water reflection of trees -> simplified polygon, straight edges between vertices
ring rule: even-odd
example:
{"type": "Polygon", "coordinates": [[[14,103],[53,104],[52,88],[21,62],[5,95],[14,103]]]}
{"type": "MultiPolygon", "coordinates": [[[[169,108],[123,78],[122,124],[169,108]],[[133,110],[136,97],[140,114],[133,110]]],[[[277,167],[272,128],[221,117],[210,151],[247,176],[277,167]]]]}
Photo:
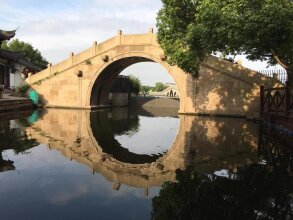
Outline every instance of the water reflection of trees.
{"type": "Polygon", "coordinates": [[[176,183],[168,182],[164,183],[160,192],[159,196],[153,198],[153,210],[152,215],[153,219],[293,219],[293,190],[292,167],[292,152],[283,145],[284,142],[263,133],[260,135],[259,150],[260,155],[264,160],[263,162],[242,167],[238,167],[238,169],[222,171],[222,176],[218,172],[202,175],[198,174],[194,165],[189,166],[185,171],[176,170],[176,183]]]}
{"type": "Polygon", "coordinates": [[[27,126],[25,119],[21,119],[16,122],[14,121],[12,122],[16,125],[15,126],[11,126],[12,121],[8,120],[0,120],[0,172],[11,170],[15,170],[14,163],[14,162],[10,160],[4,160],[2,154],[3,151],[12,149],[16,154],[22,153],[31,148],[37,146],[38,143],[33,139],[28,139],[26,134],[22,128],[27,126]]]}
{"type": "Polygon", "coordinates": [[[154,155],[138,154],[131,152],[126,148],[125,148],[115,139],[115,135],[119,135],[126,134],[131,135],[138,131],[140,125],[138,115],[130,112],[126,109],[117,109],[110,112],[108,111],[98,111],[90,113],[90,118],[93,135],[103,149],[104,152],[111,155],[116,159],[120,161],[135,164],[140,164],[149,163],[153,162],[161,156],[159,155],[154,155]]]}
{"type": "Polygon", "coordinates": [[[259,140],[259,144],[258,151],[260,156],[265,158],[264,159],[268,162],[268,166],[274,167],[278,166],[282,166],[282,169],[286,170],[287,169],[292,171],[293,163],[293,150],[292,146],[293,140],[293,135],[278,129],[264,125],[263,125],[259,128],[261,128],[259,140]]]}
{"type": "Polygon", "coordinates": [[[113,135],[132,134],[136,133],[139,129],[140,126],[139,119],[138,115],[131,112],[126,108],[120,108],[116,109],[111,110],[111,117],[109,117],[110,112],[107,112],[108,116],[103,115],[109,119],[108,123],[110,126],[113,133],[113,135]]]}

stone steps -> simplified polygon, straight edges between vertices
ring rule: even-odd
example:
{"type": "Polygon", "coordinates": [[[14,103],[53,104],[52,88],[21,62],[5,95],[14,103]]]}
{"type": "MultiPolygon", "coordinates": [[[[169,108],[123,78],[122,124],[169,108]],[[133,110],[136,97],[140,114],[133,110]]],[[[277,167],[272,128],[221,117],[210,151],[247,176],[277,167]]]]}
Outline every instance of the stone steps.
{"type": "Polygon", "coordinates": [[[11,111],[16,111],[21,110],[30,109],[34,108],[34,106],[31,100],[29,99],[1,99],[0,102],[0,112],[11,111]]]}

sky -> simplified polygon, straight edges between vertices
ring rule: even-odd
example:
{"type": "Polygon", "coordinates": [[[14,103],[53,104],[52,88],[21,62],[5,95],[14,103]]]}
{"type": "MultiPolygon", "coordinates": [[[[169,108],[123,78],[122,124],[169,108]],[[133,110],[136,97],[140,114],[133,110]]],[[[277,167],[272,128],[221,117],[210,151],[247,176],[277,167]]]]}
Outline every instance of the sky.
{"type": "MultiPolygon", "coordinates": [[[[153,27],[156,31],[156,15],[162,5],[161,0],[111,0],[107,1],[97,0],[0,0],[0,29],[7,30],[12,30],[18,28],[15,38],[31,43],[34,47],[38,49],[47,60],[52,63],[58,63],[67,58],[71,52],[78,53],[92,46],[93,41],[102,42],[116,35],[117,30],[123,30],[123,34],[138,34],[147,33],[149,27],[153,27]]],[[[126,69],[122,74],[126,75],[131,74],[138,76],[144,85],[153,85],[157,82],[172,82],[173,80],[164,68],[158,64],[154,63],[139,63],[126,69]]],[[[242,57],[244,66],[257,70],[266,68],[266,64],[248,62],[242,57]]]]}

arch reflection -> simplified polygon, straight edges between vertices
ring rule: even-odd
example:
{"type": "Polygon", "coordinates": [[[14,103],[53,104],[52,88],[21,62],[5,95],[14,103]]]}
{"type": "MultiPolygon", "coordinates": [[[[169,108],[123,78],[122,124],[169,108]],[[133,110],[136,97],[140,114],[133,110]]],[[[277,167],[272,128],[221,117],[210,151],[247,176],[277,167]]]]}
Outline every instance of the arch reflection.
{"type": "MultiPolygon", "coordinates": [[[[137,154],[130,151],[127,148],[123,147],[115,137],[117,135],[121,135],[129,133],[136,133],[139,129],[140,126],[139,117],[136,112],[130,111],[126,108],[121,108],[111,111],[94,111],[90,113],[90,125],[92,129],[93,135],[99,145],[103,150],[103,152],[108,154],[112,156],[119,161],[126,163],[135,164],[139,164],[150,163],[155,161],[162,155],[158,154],[154,155],[141,154],[137,154]]],[[[138,145],[141,143],[137,143],[138,145]]]]}
{"type": "MultiPolygon", "coordinates": [[[[28,128],[26,132],[30,138],[36,139],[40,143],[47,144],[49,148],[59,150],[65,157],[87,165],[93,173],[100,173],[113,183],[113,189],[119,189],[121,183],[136,187],[148,188],[154,186],[160,186],[163,182],[170,181],[175,181],[176,176],[175,171],[178,169],[184,170],[187,166],[191,164],[195,165],[199,173],[204,173],[219,169],[230,168],[236,168],[242,165],[251,163],[259,160],[255,152],[258,145],[258,138],[259,132],[258,125],[242,119],[200,117],[179,115],[179,127],[177,135],[172,145],[164,155],[154,155],[156,156],[134,154],[125,149],[119,149],[116,153],[117,146],[121,148],[113,138],[113,134],[123,133],[138,126],[137,117],[132,115],[131,110],[126,109],[126,117],[121,117],[111,124],[111,112],[100,111],[97,113],[81,110],[71,110],[49,109],[42,117],[28,128]],[[130,156],[134,158],[129,159],[130,156]]],[[[138,111],[138,115],[145,114],[151,116],[166,114],[152,109],[146,109],[138,111]]]]}

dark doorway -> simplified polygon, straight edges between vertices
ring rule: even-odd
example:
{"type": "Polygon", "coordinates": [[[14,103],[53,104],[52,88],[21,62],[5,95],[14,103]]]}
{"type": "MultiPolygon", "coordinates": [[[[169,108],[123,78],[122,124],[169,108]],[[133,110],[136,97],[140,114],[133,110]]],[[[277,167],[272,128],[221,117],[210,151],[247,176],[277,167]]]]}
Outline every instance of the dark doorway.
{"type": "Polygon", "coordinates": [[[0,65],[0,85],[4,85],[4,66],[0,65]]]}

